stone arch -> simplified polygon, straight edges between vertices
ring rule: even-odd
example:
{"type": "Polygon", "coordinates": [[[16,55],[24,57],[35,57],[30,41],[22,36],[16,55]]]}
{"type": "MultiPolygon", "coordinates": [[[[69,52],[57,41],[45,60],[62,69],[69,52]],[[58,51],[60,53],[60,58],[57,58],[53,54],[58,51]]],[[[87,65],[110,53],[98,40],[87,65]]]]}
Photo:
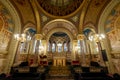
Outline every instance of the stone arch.
{"type": "Polygon", "coordinates": [[[105,33],[104,29],[105,25],[104,25],[107,18],[113,8],[119,3],[120,3],[120,0],[115,0],[117,1],[113,0],[107,5],[109,6],[106,6],[106,7],[102,13],[99,20],[98,25],[98,32],[101,33],[105,33]]]}
{"type": "MultiPolygon", "coordinates": [[[[106,7],[102,13],[99,20],[98,25],[98,33],[105,33],[103,34],[107,33],[105,31],[105,23],[108,17],[111,12],[112,9],[119,3],[120,3],[120,0],[112,0],[106,7]]],[[[107,56],[109,65],[108,64],[108,69],[109,73],[116,73],[115,70],[114,66],[113,65],[113,61],[111,57],[111,49],[110,45],[111,47],[109,39],[106,37],[106,38],[103,42],[102,40],[103,44],[102,47],[103,45],[103,47],[106,51],[107,56]]]]}
{"type": "Polygon", "coordinates": [[[88,22],[90,23],[88,23],[85,25],[83,30],[87,29],[91,29],[92,31],[96,33],[97,31],[94,25],[95,24],[88,22]]]}
{"type": "Polygon", "coordinates": [[[20,33],[21,31],[21,21],[17,11],[16,11],[14,7],[10,2],[11,1],[5,0],[1,0],[0,2],[7,8],[12,16],[12,17],[14,21],[15,26],[14,29],[14,33],[20,33]]]}
{"type": "Polygon", "coordinates": [[[67,30],[63,28],[54,28],[56,29],[52,29],[49,33],[48,31],[47,39],[46,40],[48,41],[52,34],[58,32],[63,32],[67,34],[70,38],[71,42],[73,39],[73,35],[67,30]]]}
{"type": "MultiPolygon", "coordinates": [[[[75,39],[78,33],[78,31],[76,27],[74,26],[76,25],[74,25],[70,22],[66,20],[62,19],[58,19],[51,21],[44,26],[42,30],[42,32],[43,36],[47,35],[51,30],[57,28],[61,28],[68,31],[72,34],[73,34],[73,38],[75,39]]],[[[63,31],[62,30],[62,32],[63,32],[63,31]]]]}
{"type": "Polygon", "coordinates": [[[35,30],[36,30],[35,25],[32,23],[27,23],[24,27],[24,29],[22,30],[26,31],[30,28],[34,29],[35,30]]]}
{"type": "MultiPolygon", "coordinates": [[[[42,33],[45,40],[46,38],[47,43],[49,39],[52,34],[56,32],[63,32],[67,34],[70,38],[71,43],[71,47],[73,47],[73,40],[76,40],[77,39],[78,31],[76,27],[74,26],[76,25],[74,25],[70,22],[66,20],[62,19],[58,19],[51,21],[44,26],[42,30],[43,32],[42,33]]],[[[73,55],[74,55],[73,51],[72,54],[73,55]]],[[[49,43],[45,44],[48,45],[48,44],[49,43]]]]}
{"type": "Polygon", "coordinates": [[[92,23],[87,23],[89,24],[86,24],[83,30],[83,32],[86,38],[88,38],[89,34],[88,32],[96,33],[97,33],[95,27],[92,23]],[[88,30],[89,30],[90,31],[88,31],[88,30]],[[87,34],[86,35],[86,33],[87,33],[87,34]]]}
{"type": "MultiPolygon", "coordinates": [[[[4,67],[3,71],[1,72],[5,73],[9,73],[14,60],[14,58],[16,51],[18,42],[16,41],[14,41],[14,36],[12,36],[12,38],[10,42],[9,47],[6,58],[5,59],[3,63],[5,64],[3,65],[4,67]]],[[[14,22],[14,29],[13,34],[16,33],[21,33],[21,21],[19,16],[13,5],[11,4],[9,0],[1,0],[0,2],[4,5],[9,12],[12,17],[12,18],[14,22]]]]}

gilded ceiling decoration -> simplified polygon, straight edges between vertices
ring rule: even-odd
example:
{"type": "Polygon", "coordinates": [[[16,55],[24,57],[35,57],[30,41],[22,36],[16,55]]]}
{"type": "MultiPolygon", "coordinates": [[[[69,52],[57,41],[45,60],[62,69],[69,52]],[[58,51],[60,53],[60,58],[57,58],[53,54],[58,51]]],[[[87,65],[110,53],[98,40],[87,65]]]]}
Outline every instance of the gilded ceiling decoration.
{"type": "Polygon", "coordinates": [[[57,32],[52,35],[58,37],[63,37],[67,36],[67,34],[62,32],[57,32]]]}
{"type": "Polygon", "coordinates": [[[79,20],[79,15],[76,15],[72,17],[71,20],[75,22],[78,22],[79,20]]]}
{"type": "Polygon", "coordinates": [[[41,8],[48,13],[55,16],[65,16],[70,14],[77,10],[81,5],[83,2],[83,0],[37,0],[41,8]]]}
{"type": "Polygon", "coordinates": [[[58,28],[63,28],[70,31],[74,36],[77,36],[78,32],[76,28],[76,27],[69,23],[62,21],[55,21],[53,22],[48,24],[44,26],[45,27],[41,30],[44,32],[41,32],[45,35],[47,35],[49,32],[50,31],[53,29],[58,28]]]}
{"type": "Polygon", "coordinates": [[[63,42],[61,43],[67,42],[71,41],[70,40],[69,36],[65,33],[61,32],[57,32],[53,34],[52,34],[49,40],[51,42],[57,42],[55,43],[61,42],[59,43],[63,42]]]}
{"type": "Polygon", "coordinates": [[[31,7],[31,5],[29,1],[31,0],[10,0],[11,2],[18,12],[22,20],[21,21],[25,24],[29,22],[31,22],[35,23],[35,19],[33,11],[31,7]]]}
{"type": "MultiPolygon", "coordinates": [[[[107,4],[112,0],[91,0],[90,4],[89,4],[85,18],[84,23],[85,24],[89,22],[93,23],[94,25],[98,23],[97,22],[102,11],[103,10],[106,8],[104,7],[108,5],[107,4]]],[[[97,27],[97,26],[96,25],[96,27],[97,27]]]]}
{"type": "Polygon", "coordinates": [[[21,6],[25,6],[27,2],[25,1],[27,0],[17,0],[15,1],[21,5],[21,6]]]}

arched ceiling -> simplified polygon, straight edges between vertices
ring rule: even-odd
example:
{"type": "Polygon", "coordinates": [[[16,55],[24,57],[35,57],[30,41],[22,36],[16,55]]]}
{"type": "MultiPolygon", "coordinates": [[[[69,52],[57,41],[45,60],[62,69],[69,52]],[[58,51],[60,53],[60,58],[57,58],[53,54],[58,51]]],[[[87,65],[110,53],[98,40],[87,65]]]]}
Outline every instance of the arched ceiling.
{"type": "MultiPolygon", "coordinates": [[[[85,27],[87,24],[91,23],[97,30],[98,25],[97,25],[102,12],[109,3],[112,0],[10,0],[10,1],[16,9],[21,18],[22,26],[25,27],[23,26],[30,22],[36,25],[35,15],[33,11],[33,8],[30,1],[35,1],[39,12],[41,21],[40,24],[41,22],[41,26],[43,29],[45,25],[49,22],[55,19],[65,19],[73,23],[77,29],[79,29],[79,25],[82,23],[79,22],[83,22],[84,23],[80,26],[85,27]],[[85,9],[84,9],[86,4],[90,4],[86,7],[86,12],[85,10],[85,9]],[[80,18],[83,17],[83,19],[80,18]],[[81,19],[82,21],[79,20],[81,19]]],[[[83,29],[85,28],[80,28],[83,29]]]]}
{"type": "Polygon", "coordinates": [[[69,42],[70,40],[69,36],[65,33],[63,32],[56,32],[54,33],[53,33],[49,39],[50,42],[54,42],[58,43],[61,42],[59,43],[69,42]]]}
{"type": "Polygon", "coordinates": [[[43,10],[51,15],[56,16],[65,16],[70,14],[74,12],[80,7],[83,2],[83,0],[37,0],[39,4],[39,5],[43,10]]]}
{"type": "Polygon", "coordinates": [[[74,25],[70,22],[66,20],[62,19],[57,19],[52,21],[51,21],[45,25],[43,29],[42,28],[42,33],[43,35],[47,35],[50,31],[56,28],[63,28],[67,30],[71,33],[72,33],[74,37],[76,37],[78,33],[78,31],[76,27],[74,26],[76,25],[74,25]]]}
{"type": "Polygon", "coordinates": [[[53,34],[53,36],[60,37],[64,37],[68,34],[61,32],[57,32],[53,34]]]}

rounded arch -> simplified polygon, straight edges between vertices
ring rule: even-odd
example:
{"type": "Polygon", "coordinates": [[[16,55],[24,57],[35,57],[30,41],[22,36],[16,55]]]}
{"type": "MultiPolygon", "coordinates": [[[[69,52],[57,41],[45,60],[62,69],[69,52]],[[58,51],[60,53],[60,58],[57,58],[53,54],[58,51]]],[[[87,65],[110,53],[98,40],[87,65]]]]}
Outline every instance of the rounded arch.
{"type": "Polygon", "coordinates": [[[23,30],[25,31],[29,29],[30,28],[34,29],[35,30],[36,30],[35,25],[32,23],[30,22],[25,25],[23,30]]]}
{"type": "Polygon", "coordinates": [[[14,28],[14,33],[21,33],[21,21],[17,11],[16,11],[14,7],[10,2],[9,0],[1,0],[0,2],[2,2],[2,3],[9,11],[14,21],[14,25],[15,23],[14,28]]]}
{"type": "Polygon", "coordinates": [[[104,10],[101,15],[98,23],[98,33],[105,33],[104,29],[105,25],[105,22],[112,9],[119,3],[120,3],[120,0],[115,0],[117,1],[113,0],[112,0],[104,10]]]}
{"type": "Polygon", "coordinates": [[[46,36],[46,43],[47,41],[46,45],[50,44],[48,43],[50,38],[54,33],[58,32],[62,32],[67,34],[70,39],[71,47],[73,46],[73,38],[74,40],[73,36],[70,31],[64,28],[55,28],[51,30],[51,32],[50,30],[46,36]]]}
{"type": "MultiPolygon", "coordinates": [[[[98,33],[106,33],[105,30],[105,23],[108,17],[112,10],[116,5],[120,3],[120,0],[112,0],[106,7],[102,13],[99,20],[98,25],[98,33]]],[[[114,73],[115,72],[115,68],[114,67],[112,62],[111,64],[112,58],[111,60],[112,56],[111,58],[112,49],[110,43],[110,41],[107,36],[106,37],[103,42],[103,44],[102,44],[104,49],[106,50],[106,54],[108,58],[109,67],[108,65],[108,67],[109,71],[108,69],[109,73],[114,73]]]]}
{"type": "Polygon", "coordinates": [[[88,39],[89,36],[92,31],[92,33],[96,33],[96,31],[95,26],[91,23],[89,23],[86,25],[85,26],[83,30],[83,32],[86,38],[88,39]]]}
{"type": "MultiPolygon", "coordinates": [[[[7,54],[5,60],[6,58],[5,62],[2,62],[6,64],[4,64],[4,68],[3,73],[9,73],[10,71],[10,69],[14,61],[15,54],[17,49],[18,42],[16,41],[14,41],[14,36],[12,36],[12,38],[9,44],[9,46],[7,54]]],[[[0,1],[6,8],[9,12],[12,17],[14,26],[14,29],[13,34],[16,33],[21,33],[21,21],[19,16],[17,12],[14,7],[9,0],[0,0],[0,1]]]]}
{"type": "Polygon", "coordinates": [[[90,23],[88,23],[85,25],[83,30],[89,29],[95,33],[97,32],[95,27],[94,24],[89,22],[90,23]]]}
{"type": "Polygon", "coordinates": [[[63,28],[54,28],[56,29],[51,29],[53,30],[49,31],[47,36],[46,37],[47,42],[48,41],[52,34],[58,32],[63,32],[67,34],[70,38],[71,42],[73,40],[73,36],[67,29],[63,28]]]}
{"type": "Polygon", "coordinates": [[[70,25],[74,26],[70,21],[63,19],[56,19],[54,20],[53,20],[46,24],[47,25],[48,25],[54,22],[59,21],[65,22],[70,24],[70,25]]]}
{"type": "Polygon", "coordinates": [[[65,29],[60,31],[62,31],[66,32],[64,30],[66,30],[70,32],[72,35],[73,33],[73,38],[76,38],[78,33],[78,31],[76,27],[74,26],[76,25],[74,25],[69,21],[62,19],[57,19],[53,20],[49,22],[43,27],[42,32],[42,33],[44,36],[48,34],[50,30],[51,31],[52,29],[59,28],[65,29]]]}
{"type": "Polygon", "coordinates": [[[30,29],[32,29],[36,31],[35,25],[32,23],[28,23],[24,26],[23,33],[29,30],[30,29]]]}

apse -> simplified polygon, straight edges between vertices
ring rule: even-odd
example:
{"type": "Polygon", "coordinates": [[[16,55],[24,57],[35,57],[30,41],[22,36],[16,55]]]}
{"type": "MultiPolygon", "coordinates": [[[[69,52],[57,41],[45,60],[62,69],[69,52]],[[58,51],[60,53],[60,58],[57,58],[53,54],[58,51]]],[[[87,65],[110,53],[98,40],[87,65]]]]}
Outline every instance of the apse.
{"type": "Polygon", "coordinates": [[[48,51],[52,51],[53,53],[56,52],[60,53],[61,52],[65,52],[70,51],[70,46],[69,48],[70,43],[70,39],[68,35],[66,33],[62,32],[56,32],[52,34],[49,39],[48,51]]]}

